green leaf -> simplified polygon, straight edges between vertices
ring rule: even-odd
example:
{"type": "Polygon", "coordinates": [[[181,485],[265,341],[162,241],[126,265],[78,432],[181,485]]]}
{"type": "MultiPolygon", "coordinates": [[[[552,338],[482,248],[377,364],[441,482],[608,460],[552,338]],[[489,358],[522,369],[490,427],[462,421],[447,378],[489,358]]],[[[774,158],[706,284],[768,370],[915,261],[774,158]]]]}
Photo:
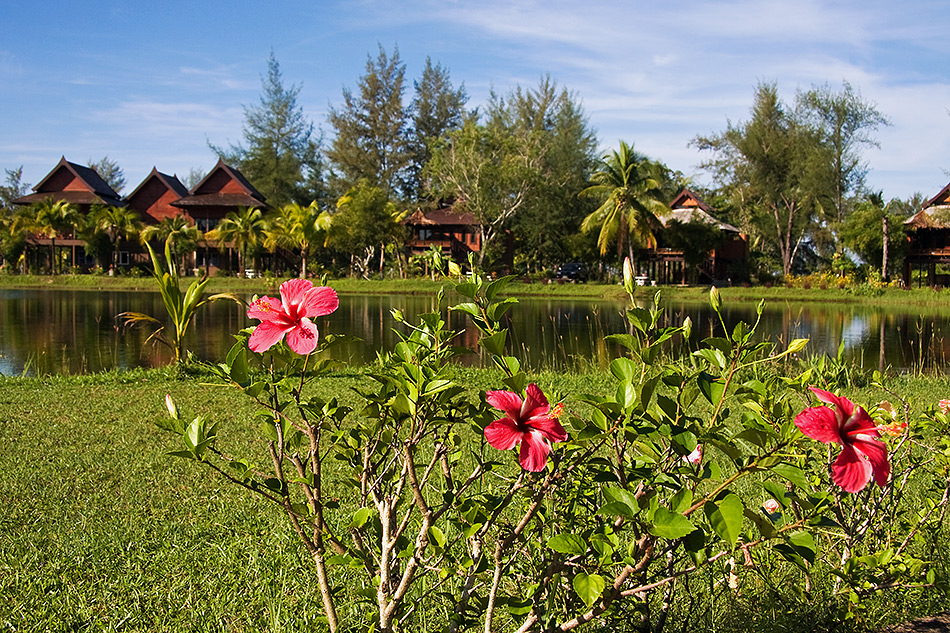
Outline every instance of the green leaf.
{"type": "Polygon", "coordinates": [[[504,353],[507,334],[507,329],[503,329],[490,336],[480,338],[478,344],[492,354],[498,356],[502,356],[504,353]]]}
{"type": "Polygon", "coordinates": [[[727,494],[719,503],[708,502],[704,508],[708,519],[716,534],[731,546],[735,546],[743,524],[743,505],[741,500],[736,494],[727,494]]]}
{"type": "Polygon", "coordinates": [[[688,487],[683,487],[674,495],[670,501],[670,506],[673,511],[677,512],[681,512],[686,509],[691,505],[693,497],[692,491],[688,487]]]}
{"type": "Polygon", "coordinates": [[[722,400],[725,388],[725,381],[703,371],[697,378],[698,385],[702,394],[711,404],[716,405],[722,400]]]}
{"type": "Polygon", "coordinates": [[[629,519],[634,519],[637,515],[637,510],[622,502],[609,502],[600,507],[597,513],[609,516],[620,516],[629,519]]]}
{"type": "Polygon", "coordinates": [[[587,544],[584,539],[575,534],[569,533],[562,533],[554,536],[547,542],[547,547],[559,553],[569,555],[578,555],[587,552],[587,544]]]}
{"type": "Polygon", "coordinates": [[[673,539],[681,538],[694,530],[695,526],[682,514],[660,506],[656,510],[653,517],[653,521],[648,530],[651,534],[662,538],[673,539]]]}
{"type": "Polygon", "coordinates": [[[795,553],[810,563],[814,563],[816,556],[816,547],[813,536],[807,532],[795,532],[786,537],[786,543],[793,549],[795,553]]]}
{"type": "Polygon", "coordinates": [[[584,572],[579,572],[574,578],[572,583],[575,591],[584,603],[589,607],[601,596],[606,586],[605,580],[598,574],[588,574],[584,572]]]}
{"type": "Polygon", "coordinates": [[[626,382],[633,382],[638,373],[637,368],[631,359],[621,357],[610,362],[610,371],[618,380],[626,382]]]}
{"type": "Polygon", "coordinates": [[[434,525],[429,527],[428,533],[430,541],[439,551],[445,547],[446,539],[445,535],[439,527],[434,525]]]}
{"type": "Polygon", "coordinates": [[[355,512],[348,527],[357,529],[365,525],[371,514],[371,509],[368,507],[363,507],[355,512]]]}
{"type": "Polygon", "coordinates": [[[247,348],[242,342],[232,348],[232,353],[228,353],[229,377],[233,382],[243,387],[249,386],[250,382],[247,354],[247,348]]]}
{"type": "Polygon", "coordinates": [[[770,470],[786,479],[796,486],[803,489],[807,490],[809,487],[806,476],[801,469],[791,464],[783,462],[770,467],[770,470]]]}

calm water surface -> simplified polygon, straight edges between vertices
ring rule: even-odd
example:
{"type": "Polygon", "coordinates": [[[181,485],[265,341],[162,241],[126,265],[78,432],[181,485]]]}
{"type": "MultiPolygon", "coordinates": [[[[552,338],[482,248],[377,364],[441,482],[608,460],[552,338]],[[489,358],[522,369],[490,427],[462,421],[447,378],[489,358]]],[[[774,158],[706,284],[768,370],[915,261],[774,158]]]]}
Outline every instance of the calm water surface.
{"type": "MultiPolygon", "coordinates": [[[[149,332],[141,328],[123,329],[115,318],[120,312],[133,311],[164,317],[164,309],[158,292],[98,292],[75,290],[0,290],[0,372],[5,375],[75,373],[165,365],[171,361],[170,351],[147,340],[149,332]]],[[[816,304],[775,304],[767,306],[760,331],[769,340],[786,343],[793,338],[810,338],[808,353],[835,355],[842,341],[847,359],[866,367],[915,368],[919,366],[945,368],[950,357],[950,321],[940,313],[925,315],[850,305],[816,304]]],[[[556,299],[524,299],[509,313],[512,350],[528,368],[567,369],[592,365],[605,367],[618,351],[603,342],[603,335],[625,331],[621,303],[556,299]]],[[[364,341],[336,352],[344,361],[361,362],[375,358],[376,350],[391,348],[396,340],[390,310],[398,307],[411,321],[417,314],[436,309],[434,298],[425,296],[342,295],[338,312],[317,321],[322,333],[353,334],[364,341]]],[[[231,333],[252,324],[237,304],[224,301],[200,309],[186,345],[201,360],[221,361],[234,341],[231,333]]],[[[669,322],[678,323],[688,315],[693,321],[695,339],[722,334],[705,304],[667,304],[669,322]]],[[[449,321],[464,346],[475,347],[476,334],[460,315],[449,314],[449,321]]],[[[755,319],[754,307],[726,307],[724,312],[728,328],[740,320],[750,322],[755,319]]],[[[482,361],[475,353],[465,361],[477,365],[482,361]]]]}

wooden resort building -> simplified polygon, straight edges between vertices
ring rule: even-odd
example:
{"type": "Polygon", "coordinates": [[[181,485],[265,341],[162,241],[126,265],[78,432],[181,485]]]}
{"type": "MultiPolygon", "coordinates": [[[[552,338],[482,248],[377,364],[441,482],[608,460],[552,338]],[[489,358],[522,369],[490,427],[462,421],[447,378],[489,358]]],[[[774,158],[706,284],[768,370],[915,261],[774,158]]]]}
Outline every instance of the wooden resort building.
{"type": "MultiPolygon", "coordinates": [[[[81,215],[87,215],[93,206],[126,206],[119,194],[94,170],[88,167],[67,161],[63,156],[57,165],[34,187],[32,193],[12,201],[13,204],[26,206],[45,202],[49,200],[66,202],[76,208],[81,215]]],[[[95,259],[85,254],[85,242],[78,237],[72,228],[59,233],[53,238],[43,235],[33,235],[27,241],[33,245],[53,248],[61,253],[67,251],[69,264],[86,270],[95,264],[95,259]]]]}
{"type": "Polygon", "coordinates": [[[721,221],[713,215],[714,210],[696,194],[688,189],[683,189],[670,204],[671,213],[661,220],[664,226],[657,231],[657,246],[648,251],[641,265],[641,276],[659,284],[683,284],[691,282],[727,284],[737,277],[744,278],[747,274],[748,240],[746,235],[733,225],[721,221]],[[719,239],[695,271],[696,279],[690,279],[687,267],[687,258],[682,248],[673,246],[665,230],[677,222],[688,225],[701,223],[715,228],[719,234],[719,239]]]}
{"type": "MultiPolygon", "coordinates": [[[[29,205],[51,199],[74,205],[83,216],[94,206],[126,206],[137,212],[144,224],[156,224],[169,217],[181,215],[203,232],[213,229],[227,214],[243,207],[268,209],[264,198],[239,171],[220,160],[190,192],[176,176],[163,173],[154,168],[127,197],[122,198],[91,168],[69,162],[63,157],[48,175],[33,189],[33,193],[15,200],[14,204],[29,205]]],[[[224,255],[216,245],[201,241],[197,250],[185,265],[187,269],[200,269],[211,274],[218,269],[235,270],[236,254],[229,248],[224,255]]],[[[96,264],[93,258],[85,255],[85,243],[70,230],[55,237],[55,248],[69,249],[71,265],[87,270],[96,264]]],[[[119,253],[119,264],[144,263],[148,260],[144,250],[135,243],[119,253]]],[[[52,241],[47,237],[32,236],[30,244],[50,246],[52,241]]]]}
{"type": "Polygon", "coordinates": [[[950,265],[950,183],[935,196],[924,204],[922,209],[904,223],[908,237],[908,250],[904,262],[902,277],[903,283],[908,287],[912,284],[912,280],[915,275],[921,286],[925,276],[929,287],[950,286],[950,274],[938,270],[938,264],[943,268],[950,265]]]}
{"type": "Polygon", "coordinates": [[[466,261],[469,253],[481,251],[481,235],[480,228],[473,214],[465,212],[456,212],[450,207],[445,207],[425,212],[419,208],[403,222],[410,232],[407,242],[409,253],[413,255],[425,252],[433,245],[441,249],[443,255],[459,262],[466,261]]]}

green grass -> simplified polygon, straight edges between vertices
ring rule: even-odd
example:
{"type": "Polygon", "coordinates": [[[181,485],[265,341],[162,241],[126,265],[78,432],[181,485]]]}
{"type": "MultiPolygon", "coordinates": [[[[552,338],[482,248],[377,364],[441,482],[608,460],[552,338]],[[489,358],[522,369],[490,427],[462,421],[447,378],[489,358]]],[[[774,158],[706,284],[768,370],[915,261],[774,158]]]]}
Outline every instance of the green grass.
{"type": "MultiPolygon", "coordinates": [[[[165,414],[163,396],[172,392],[182,410],[227,421],[222,430],[229,446],[250,448],[253,435],[250,404],[238,391],[201,382],[200,376],[179,380],[170,369],[76,377],[0,379],[0,631],[286,631],[321,630],[319,599],[311,568],[289,527],[275,509],[190,462],[165,455],[178,446],[152,422],[165,414]]],[[[786,612],[782,603],[755,604],[756,595],[747,595],[720,611],[722,630],[743,630],[742,609],[754,609],[762,630],[804,630],[796,625],[823,621],[820,605],[813,613],[786,612]]],[[[950,394],[948,378],[894,378],[891,386],[919,409],[950,394]]],[[[534,377],[547,391],[604,392],[611,381],[603,374],[578,375],[559,373],[534,377]]],[[[887,599],[878,616],[892,622],[940,607],[933,597],[906,596],[887,599]]],[[[317,390],[345,398],[366,379],[357,371],[347,371],[320,381],[317,390]]],[[[461,382],[474,389],[497,386],[497,376],[487,371],[459,369],[461,382]]],[[[848,392],[857,402],[876,402],[884,395],[869,388],[848,392]]]]}
{"type": "MultiPolygon", "coordinates": [[[[901,307],[922,307],[943,308],[950,307],[950,291],[927,288],[898,289],[890,288],[872,292],[863,292],[863,286],[852,288],[789,287],[775,286],[739,286],[720,288],[722,298],[725,303],[766,301],[770,303],[778,302],[856,304],[901,307]]],[[[0,288],[152,291],[156,290],[152,277],[112,277],[97,275],[68,275],[50,276],[1,274],[0,288]]],[[[623,300],[625,296],[621,285],[596,283],[570,284],[514,281],[506,291],[515,296],[581,298],[609,300],[623,300]]],[[[342,294],[432,294],[446,283],[425,278],[372,280],[341,278],[329,280],[333,287],[342,294]]],[[[233,277],[214,277],[208,287],[209,292],[275,293],[283,278],[240,279],[233,277]]],[[[636,288],[637,299],[650,300],[658,290],[665,301],[708,302],[709,286],[649,286],[636,288]]],[[[182,284],[189,284],[194,279],[184,278],[182,284]]]]}

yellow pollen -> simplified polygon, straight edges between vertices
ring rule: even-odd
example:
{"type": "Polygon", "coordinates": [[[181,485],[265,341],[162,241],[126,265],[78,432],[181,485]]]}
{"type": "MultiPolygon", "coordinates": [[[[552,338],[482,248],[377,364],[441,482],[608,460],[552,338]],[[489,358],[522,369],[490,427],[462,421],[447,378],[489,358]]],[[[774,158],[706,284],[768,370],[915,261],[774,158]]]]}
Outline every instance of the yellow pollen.
{"type": "Polygon", "coordinates": [[[558,418],[562,415],[564,411],[564,407],[563,403],[557,403],[550,412],[549,415],[554,418],[558,418]]]}
{"type": "Polygon", "coordinates": [[[262,298],[255,300],[254,304],[256,308],[263,312],[274,312],[272,306],[262,298]]]}

